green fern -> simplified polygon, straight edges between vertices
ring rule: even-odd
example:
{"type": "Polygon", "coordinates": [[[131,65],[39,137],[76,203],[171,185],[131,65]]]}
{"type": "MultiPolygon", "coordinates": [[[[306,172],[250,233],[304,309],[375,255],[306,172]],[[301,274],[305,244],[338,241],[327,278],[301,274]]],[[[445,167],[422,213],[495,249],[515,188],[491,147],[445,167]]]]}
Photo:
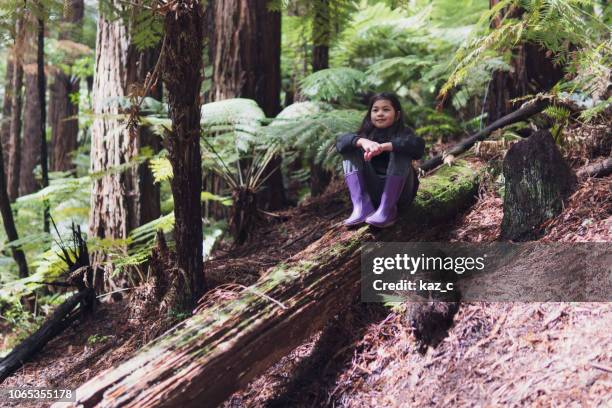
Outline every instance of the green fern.
{"type": "Polygon", "coordinates": [[[318,71],[308,76],[301,81],[300,86],[303,94],[313,100],[347,104],[351,103],[359,92],[363,92],[367,90],[367,77],[364,72],[351,68],[332,68],[318,71]]]}
{"type": "MultiPolygon", "coordinates": [[[[331,110],[313,114],[288,118],[289,114],[279,114],[280,119],[275,120],[272,124],[263,129],[265,139],[264,143],[278,144],[285,155],[297,151],[307,160],[312,160],[328,169],[335,169],[339,164],[339,155],[335,154],[333,147],[337,136],[344,133],[355,131],[360,126],[363,116],[363,112],[354,110],[331,110]]],[[[285,109],[299,109],[289,107],[285,109]]],[[[324,104],[322,109],[326,109],[324,104]]]]}
{"type": "Polygon", "coordinates": [[[592,7],[595,3],[591,0],[502,0],[482,15],[474,36],[470,39],[457,51],[451,64],[453,71],[441,89],[440,95],[444,96],[452,89],[464,83],[473,69],[491,57],[502,56],[507,59],[511,50],[520,43],[529,42],[538,44],[552,53],[556,63],[565,64],[569,73],[578,71],[581,58],[576,59],[583,51],[595,49],[602,44],[602,39],[609,39],[611,30],[600,18],[585,11],[585,7],[592,7]],[[520,7],[525,10],[520,19],[509,18],[506,13],[513,7],[520,7]],[[490,29],[489,25],[492,18],[500,19],[501,25],[495,29],[490,29]]]}
{"type": "Polygon", "coordinates": [[[552,119],[554,123],[551,129],[551,133],[556,143],[560,145],[564,143],[563,132],[564,128],[568,125],[571,112],[567,108],[559,106],[548,106],[543,112],[552,119]]]}
{"type": "Polygon", "coordinates": [[[579,118],[586,123],[590,123],[596,118],[605,113],[612,105],[612,96],[606,100],[599,102],[592,107],[584,110],[580,114],[579,118]]]}

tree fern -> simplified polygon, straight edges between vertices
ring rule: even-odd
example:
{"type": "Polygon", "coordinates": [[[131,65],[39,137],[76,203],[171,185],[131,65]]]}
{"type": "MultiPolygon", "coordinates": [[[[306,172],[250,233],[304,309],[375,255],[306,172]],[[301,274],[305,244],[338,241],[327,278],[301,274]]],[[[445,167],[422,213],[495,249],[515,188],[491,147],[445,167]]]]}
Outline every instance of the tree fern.
{"type": "Polygon", "coordinates": [[[301,81],[300,86],[303,94],[313,100],[332,102],[347,104],[353,101],[357,93],[367,91],[367,85],[366,83],[367,77],[364,72],[351,68],[331,68],[318,71],[308,76],[301,81]]]}
{"type": "MultiPolygon", "coordinates": [[[[453,71],[439,93],[444,96],[453,88],[464,83],[474,68],[487,59],[496,56],[508,58],[510,50],[518,44],[524,42],[530,42],[538,44],[552,53],[556,62],[567,65],[568,72],[577,72],[581,58],[576,58],[585,50],[592,50],[602,45],[602,39],[609,39],[610,29],[600,18],[585,11],[585,7],[594,5],[593,0],[503,0],[482,15],[474,36],[465,43],[455,55],[451,64],[453,71]],[[510,7],[520,7],[525,10],[520,18],[508,18],[507,11],[510,7]],[[489,29],[489,23],[492,18],[501,19],[501,25],[494,29],[489,29]]],[[[609,44],[604,47],[609,55],[609,44]]]]}
{"type": "Polygon", "coordinates": [[[276,120],[270,125],[263,129],[265,139],[264,143],[278,144],[285,154],[297,151],[307,160],[311,159],[329,169],[335,168],[339,163],[339,155],[335,154],[332,148],[338,135],[349,132],[356,131],[360,125],[364,112],[353,110],[332,110],[313,114],[289,118],[281,112],[282,120],[276,120]]]}

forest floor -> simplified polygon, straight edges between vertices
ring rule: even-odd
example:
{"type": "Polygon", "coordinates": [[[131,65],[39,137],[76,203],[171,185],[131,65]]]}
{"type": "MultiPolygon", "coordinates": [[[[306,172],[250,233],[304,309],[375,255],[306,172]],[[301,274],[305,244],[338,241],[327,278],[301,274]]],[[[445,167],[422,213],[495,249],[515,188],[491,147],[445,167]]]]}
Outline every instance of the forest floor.
{"type": "MultiPolygon", "coordinates": [[[[241,391],[229,398],[224,407],[401,406],[468,406],[523,405],[602,406],[608,401],[612,386],[612,303],[462,303],[447,337],[435,348],[420,350],[401,308],[391,310],[380,305],[359,303],[357,298],[355,304],[241,391]]],[[[123,301],[101,304],[93,317],[67,330],[1,385],[5,387],[47,386],[76,388],[93,376],[128,358],[168,327],[169,322],[160,326],[158,316],[152,315],[135,319],[130,311],[130,296],[123,301]]],[[[309,200],[297,207],[283,211],[261,223],[247,244],[235,249],[222,245],[204,265],[209,283],[218,288],[252,284],[268,268],[297,253],[322,236],[330,226],[342,221],[349,212],[348,198],[340,181],[335,181],[323,196],[309,200]]],[[[612,202],[609,197],[612,177],[582,180],[561,214],[546,225],[542,241],[567,242],[609,241],[612,234],[612,202]]],[[[414,239],[425,241],[491,242],[498,238],[502,215],[502,201],[493,181],[482,183],[477,201],[469,210],[450,222],[425,231],[414,239]]],[[[585,164],[584,156],[571,158],[574,168],[585,164]]],[[[470,158],[482,166],[489,158],[470,158]]]]}
{"type": "MultiPolygon", "coordinates": [[[[447,337],[437,346],[422,353],[401,307],[393,312],[382,306],[359,303],[340,315],[323,330],[315,335],[250,384],[246,390],[235,394],[225,403],[225,407],[349,407],[382,406],[386,407],[429,406],[605,406],[609,401],[612,389],[612,303],[475,302],[462,303],[447,337]]],[[[612,177],[583,181],[563,212],[549,224],[542,241],[584,242],[609,240],[612,235],[612,202],[609,197],[612,177]]],[[[424,239],[471,242],[493,241],[498,237],[503,213],[501,199],[495,190],[485,188],[474,206],[451,224],[429,232],[424,239]]]]}

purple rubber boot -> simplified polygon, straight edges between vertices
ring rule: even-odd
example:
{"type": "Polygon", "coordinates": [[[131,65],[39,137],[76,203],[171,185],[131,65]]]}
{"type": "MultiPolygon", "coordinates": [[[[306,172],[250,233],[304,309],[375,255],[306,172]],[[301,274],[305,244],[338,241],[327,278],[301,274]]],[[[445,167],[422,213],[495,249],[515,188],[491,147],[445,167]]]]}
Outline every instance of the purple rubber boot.
{"type": "Polygon", "coordinates": [[[395,176],[391,175],[386,177],[385,185],[380,204],[375,213],[367,217],[365,221],[368,224],[381,228],[383,228],[394,224],[397,218],[397,203],[402,192],[406,177],[402,176],[395,176]]]}
{"type": "Polygon", "coordinates": [[[364,176],[361,171],[356,171],[345,175],[345,181],[349,190],[351,199],[353,206],[353,210],[349,218],[344,221],[344,225],[349,226],[357,225],[364,222],[366,218],[375,211],[366,187],[364,176]]]}

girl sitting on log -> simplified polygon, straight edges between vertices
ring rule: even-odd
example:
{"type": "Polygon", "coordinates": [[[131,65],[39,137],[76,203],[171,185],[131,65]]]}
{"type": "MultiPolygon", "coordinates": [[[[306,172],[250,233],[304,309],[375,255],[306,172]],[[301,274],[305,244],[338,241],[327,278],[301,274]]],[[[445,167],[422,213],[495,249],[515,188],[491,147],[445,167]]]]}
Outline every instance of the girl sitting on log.
{"type": "Polygon", "coordinates": [[[420,159],[424,151],[424,141],[405,126],[403,113],[398,99],[393,93],[380,93],[373,96],[370,101],[368,111],[358,131],[337,137],[336,149],[343,156],[343,168],[353,207],[352,215],[343,222],[348,226],[358,225],[364,222],[380,228],[392,225],[397,219],[397,206],[406,207],[412,203],[418,188],[418,178],[411,161],[420,159]]]}

